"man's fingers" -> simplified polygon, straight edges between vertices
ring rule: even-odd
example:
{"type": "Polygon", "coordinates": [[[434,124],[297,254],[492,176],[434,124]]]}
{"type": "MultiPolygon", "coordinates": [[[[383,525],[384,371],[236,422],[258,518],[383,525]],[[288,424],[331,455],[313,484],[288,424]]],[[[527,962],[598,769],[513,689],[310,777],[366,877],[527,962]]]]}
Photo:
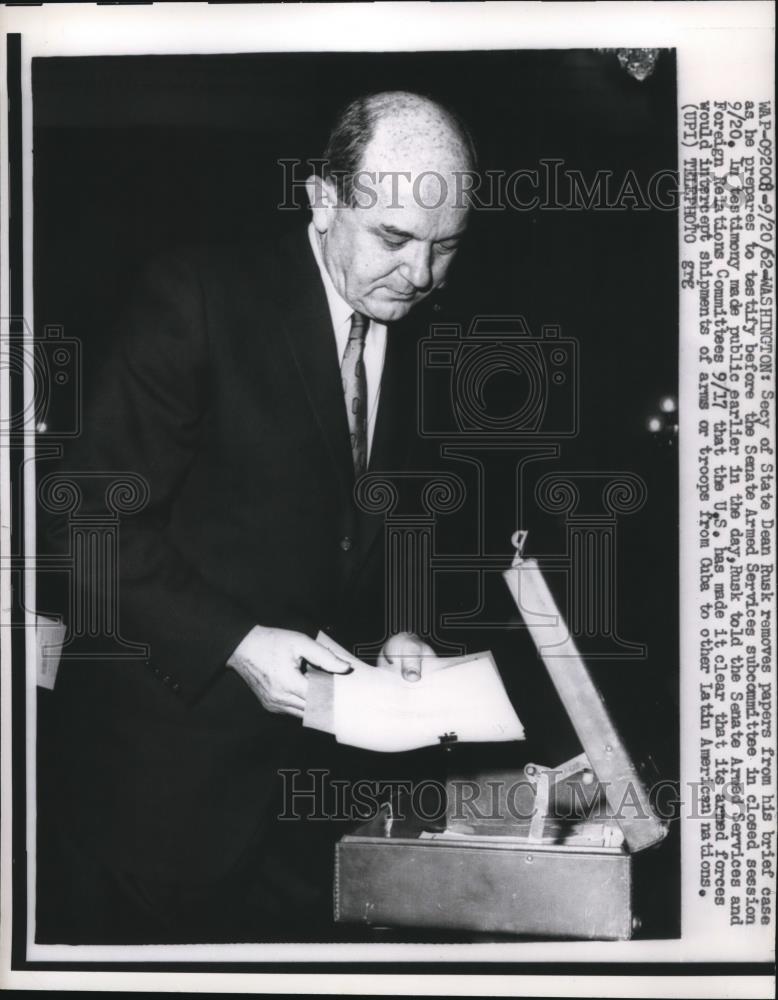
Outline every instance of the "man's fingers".
{"type": "Polygon", "coordinates": [[[304,717],[305,703],[299,700],[289,700],[279,704],[279,710],[287,714],[300,718],[304,717]]]}
{"type": "Polygon", "coordinates": [[[304,714],[305,708],[305,697],[286,688],[266,692],[262,700],[267,710],[271,712],[292,714],[300,717],[304,714]]]}
{"type": "Polygon", "coordinates": [[[403,655],[401,665],[401,675],[406,681],[415,682],[421,679],[423,662],[424,657],[435,656],[434,650],[416,636],[409,636],[406,641],[406,650],[403,655]]]}
{"type": "Polygon", "coordinates": [[[289,706],[304,710],[306,702],[305,696],[290,690],[285,690],[278,694],[274,700],[285,706],[289,706]]]}
{"type": "Polygon", "coordinates": [[[401,657],[408,649],[414,638],[412,634],[407,632],[397,633],[389,637],[383,647],[382,654],[391,665],[394,661],[395,657],[401,657]]]}
{"type": "Polygon", "coordinates": [[[304,719],[304,709],[294,705],[279,702],[275,702],[265,706],[270,713],[277,714],[287,714],[300,719],[304,719]]]}
{"type": "Polygon", "coordinates": [[[306,677],[297,669],[293,669],[283,675],[283,679],[279,678],[275,688],[282,692],[284,700],[297,700],[304,704],[307,693],[308,682],[306,677]]]}
{"type": "Polygon", "coordinates": [[[437,658],[433,649],[426,643],[413,633],[404,632],[393,635],[386,641],[378,659],[378,667],[398,672],[407,681],[414,682],[420,680],[424,666],[424,659],[428,657],[432,659],[437,658]]]}
{"type": "Polygon", "coordinates": [[[415,682],[421,680],[422,667],[421,658],[416,656],[408,657],[403,657],[401,665],[401,676],[407,681],[415,682]]]}
{"type": "Polygon", "coordinates": [[[306,642],[302,644],[299,651],[306,661],[324,671],[335,674],[347,674],[353,672],[353,667],[348,663],[340,658],[312,639],[305,637],[306,642]]]}
{"type": "Polygon", "coordinates": [[[417,639],[420,649],[420,654],[422,658],[432,657],[437,659],[437,655],[433,648],[424,642],[423,640],[417,639]]]}
{"type": "Polygon", "coordinates": [[[308,680],[291,662],[283,663],[274,673],[262,672],[256,677],[255,686],[266,706],[293,703],[304,708],[308,685],[308,680]]]}

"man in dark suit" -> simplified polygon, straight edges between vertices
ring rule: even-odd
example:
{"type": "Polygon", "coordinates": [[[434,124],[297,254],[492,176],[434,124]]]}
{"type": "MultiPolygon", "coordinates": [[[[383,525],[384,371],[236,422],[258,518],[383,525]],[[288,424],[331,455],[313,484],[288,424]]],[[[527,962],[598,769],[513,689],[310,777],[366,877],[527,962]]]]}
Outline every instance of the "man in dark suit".
{"type": "MultiPolygon", "coordinates": [[[[46,939],[89,943],[269,939],[322,934],[330,904],[318,873],[322,857],[307,834],[274,824],[279,768],[325,764],[329,745],[302,732],[308,669],[345,672],[349,667],[314,640],[321,629],[348,647],[383,636],[382,520],[357,509],[354,483],[365,471],[402,470],[425,460],[416,453],[417,336],[425,331],[422,300],[442,285],[467,223],[460,176],[474,168],[472,144],[461,124],[438,104],[410,93],[386,93],[358,100],[347,108],[332,131],[324,174],[308,180],[313,223],[278,246],[195,250],[153,262],[123,323],[119,349],[101,376],[84,434],[66,461],[82,497],[79,516],[104,507],[105,476],[133,473],[148,486],[147,501],[121,522],[118,560],[121,634],[149,646],[146,661],[65,660],[56,687],[58,747],[52,811],[62,836],[48,875],[61,889],[46,939]]],[[[429,648],[412,635],[391,637],[377,663],[415,677],[429,648]]],[[[98,598],[105,581],[92,569],[80,581],[87,599],[98,598]]]]}

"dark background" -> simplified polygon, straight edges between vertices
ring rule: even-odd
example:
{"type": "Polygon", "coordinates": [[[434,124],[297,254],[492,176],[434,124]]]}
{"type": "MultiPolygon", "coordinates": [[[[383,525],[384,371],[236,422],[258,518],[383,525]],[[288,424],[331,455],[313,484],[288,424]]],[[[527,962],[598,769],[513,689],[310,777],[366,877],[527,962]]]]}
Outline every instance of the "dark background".
{"type": "MultiPolygon", "coordinates": [[[[57,58],[33,60],[34,136],[34,262],[36,335],[53,323],[82,344],[82,393],[87,396],[111,341],[110,329],[140,267],[157,251],[180,244],[264,237],[307,222],[307,211],[278,212],[285,191],[278,158],[306,160],[320,156],[338,107],[365,90],[402,89],[425,92],[454,106],[473,131],[483,170],[539,169],[540,159],[559,158],[591,182],[597,170],[613,171],[616,191],[630,169],[645,189],[649,176],[676,167],[675,55],[663,51],[653,76],[640,84],[620,68],[614,55],[582,49],[536,52],[403,53],[57,58]]],[[[631,471],[645,480],[649,499],[641,511],[618,521],[618,632],[624,639],[648,645],[648,659],[592,661],[592,669],[637,761],[652,759],[662,778],[678,778],[677,544],[676,449],[668,439],[646,430],[662,396],[677,394],[677,213],[657,210],[475,212],[469,238],[456,260],[441,318],[467,326],[475,314],[522,314],[536,334],[544,324],[557,324],[580,345],[580,432],[562,443],[559,460],[537,463],[537,475],[555,471],[631,471]]],[[[535,732],[542,762],[553,766],[577,751],[562,718],[546,705],[543,677],[514,671],[505,678],[530,736],[535,732]]],[[[648,862],[656,905],[652,934],[677,934],[677,831],[648,862]]],[[[505,510],[497,503],[487,529],[506,549],[515,523],[513,467],[507,462],[500,483],[505,510]]],[[[561,554],[565,544],[564,520],[535,512],[529,525],[534,553],[561,554]]],[[[503,670],[521,659],[516,633],[485,636],[472,632],[462,638],[498,652],[503,670]]],[[[49,441],[68,429],[73,397],[53,395],[46,417],[49,441]]],[[[440,540],[454,551],[472,544],[454,518],[440,540]]],[[[501,747],[484,750],[478,760],[513,765],[501,747]]],[[[41,748],[46,751],[46,701],[41,710],[41,748]]],[[[495,596],[492,618],[511,614],[495,596]]],[[[51,580],[41,579],[43,613],[51,580]]],[[[462,579],[462,595],[473,582],[462,579]]]]}

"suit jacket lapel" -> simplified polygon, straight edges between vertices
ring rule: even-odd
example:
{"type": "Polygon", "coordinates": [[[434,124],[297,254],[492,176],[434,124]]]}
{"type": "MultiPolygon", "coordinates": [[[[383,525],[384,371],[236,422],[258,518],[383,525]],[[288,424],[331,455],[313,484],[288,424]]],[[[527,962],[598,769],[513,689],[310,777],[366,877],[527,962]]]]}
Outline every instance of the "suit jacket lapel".
{"type": "Polygon", "coordinates": [[[317,265],[308,242],[307,231],[303,231],[281,242],[278,276],[281,287],[279,291],[283,301],[279,311],[288,343],[299,371],[314,415],[330,454],[339,483],[349,497],[353,488],[353,462],[349,444],[348,429],[337,350],[326,296],[317,265]]]}

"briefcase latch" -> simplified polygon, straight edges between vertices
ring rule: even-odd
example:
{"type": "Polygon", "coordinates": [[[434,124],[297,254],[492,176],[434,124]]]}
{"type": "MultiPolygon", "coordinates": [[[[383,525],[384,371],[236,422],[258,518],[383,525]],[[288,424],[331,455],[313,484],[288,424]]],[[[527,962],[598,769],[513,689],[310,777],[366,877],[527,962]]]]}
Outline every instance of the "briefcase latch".
{"type": "Polygon", "coordinates": [[[535,842],[542,842],[550,808],[552,787],[561,781],[579,776],[583,785],[594,783],[594,774],[586,754],[583,753],[555,768],[550,768],[529,762],[524,769],[525,777],[533,784],[535,791],[535,802],[527,839],[535,842]]]}

